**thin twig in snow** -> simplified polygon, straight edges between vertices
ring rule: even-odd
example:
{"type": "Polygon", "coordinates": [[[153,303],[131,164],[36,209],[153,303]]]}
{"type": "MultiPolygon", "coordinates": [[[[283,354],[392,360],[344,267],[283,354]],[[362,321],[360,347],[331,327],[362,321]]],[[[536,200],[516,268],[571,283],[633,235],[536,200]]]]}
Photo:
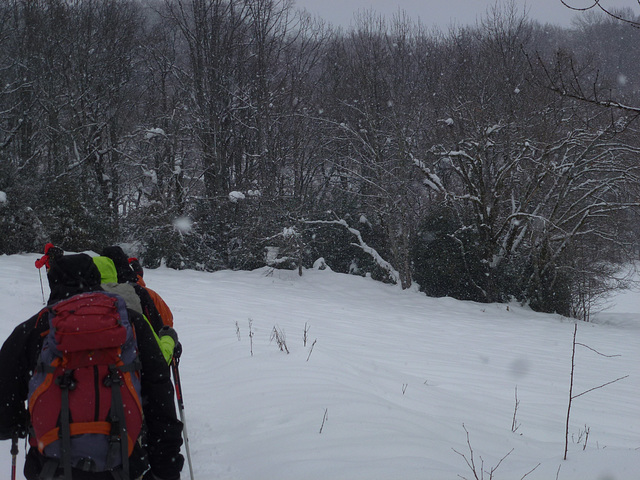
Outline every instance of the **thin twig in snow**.
{"type": "Polygon", "coordinates": [[[314,347],[317,341],[317,339],[315,339],[311,346],[308,356],[306,361],[308,362],[314,347]]]}
{"type": "Polygon", "coordinates": [[[319,434],[322,434],[323,429],[326,421],[327,421],[328,417],[328,408],[326,408],[324,414],[320,430],[319,429],[319,434]]]}

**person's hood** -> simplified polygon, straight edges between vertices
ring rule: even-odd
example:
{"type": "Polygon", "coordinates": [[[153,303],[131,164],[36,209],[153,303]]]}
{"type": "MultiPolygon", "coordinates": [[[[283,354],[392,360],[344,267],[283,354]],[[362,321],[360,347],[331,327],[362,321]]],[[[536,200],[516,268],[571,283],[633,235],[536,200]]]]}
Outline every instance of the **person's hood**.
{"type": "Polygon", "coordinates": [[[102,284],[107,283],[117,283],[118,281],[117,271],[113,260],[108,257],[104,256],[93,257],[94,262],[100,272],[102,284]]]}
{"type": "Polygon", "coordinates": [[[91,257],[85,254],[75,254],[71,255],[65,255],[51,260],[51,264],[47,276],[51,292],[48,303],[51,304],[77,294],[99,289],[101,277],[100,272],[91,257]]]}

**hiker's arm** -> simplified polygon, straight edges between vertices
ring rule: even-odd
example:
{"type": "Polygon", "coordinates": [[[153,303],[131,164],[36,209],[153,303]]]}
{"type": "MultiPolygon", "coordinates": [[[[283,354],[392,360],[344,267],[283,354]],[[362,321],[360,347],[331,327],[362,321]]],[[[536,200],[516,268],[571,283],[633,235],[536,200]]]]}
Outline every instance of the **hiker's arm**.
{"type": "Polygon", "coordinates": [[[151,327],[155,335],[156,340],[163,354],[167,364],[170,364],[176,343],[170,338],[161,336],[160,333],[164,326],[163,321],[149,293],[145,288],[135,285],[136,292],[139,296],[144,316],[148,323],[151,327]]]}
{"type": "Polygon", "coordinates": [[[28,384],[30,365],[32,365],[30,358],[34,349],[29,347],[29,343],[32,343],[36,318],[35,316],[17,327],[5,342],[0,351],[0,395],[0,440],[11,438],[16,431],[22,436],[26,433],[27,421],[27,414],[25,403],[28,393],[28,384]]]}
{"type": "Polygon", "coordinates": [[[135,326],[142,368],[142,386],[143,406],[148,435],[148,449],[150,464],[153,471],[158,477],[167,480],[178,479],[183,463],[183,456],[179,453],[182,442],[182,425],[176,415],[173,386],[169,367],[154,337],[154,333],[147,322],[139,315],[132,315],[132,319],[135,326]]]}
{"type": "MultiPolygon", "coordinates": [[[[176,342],[169,336],[160,336],[154,331],[150,321],[144,314],[143,317],[151,329],[151,331],[160,349],[167,364],[170,364],[173,358],[176,342]]],[[[159,330],[162,331],[162,329],[159,330]]]]}

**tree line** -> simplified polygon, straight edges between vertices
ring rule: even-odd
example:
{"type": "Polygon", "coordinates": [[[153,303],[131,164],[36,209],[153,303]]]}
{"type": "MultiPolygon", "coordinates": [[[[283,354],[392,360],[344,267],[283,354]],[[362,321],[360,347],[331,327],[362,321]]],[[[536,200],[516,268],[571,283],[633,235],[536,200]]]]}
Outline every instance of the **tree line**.
{"type": "Polygon", "coordinates": [[[401,13],[385,19],[372,12],[361,13],[346,32],[298,11],[291,0],[7,0],[0,7],[0,254],[40,251],[48,240],[69,251],[96,250],[113,243],[124,243],[148,265],[209,270],[257,268],[266,264],[288,268],[310,267],[320,256],[335,271],[365,274],[409,288],[415,281],[426,294],[487,302],[519,300],[538,310],[587,318],[592,305],[616,280],[614,274],[636,250],[639,177],[636,112],[611,105],[636,105],[640,87],[639,30],[611,15],[589,15],[569,29],[529,21],[511,2],[496,6],[479,24],[442,31],[430,29],[401,13]]]}

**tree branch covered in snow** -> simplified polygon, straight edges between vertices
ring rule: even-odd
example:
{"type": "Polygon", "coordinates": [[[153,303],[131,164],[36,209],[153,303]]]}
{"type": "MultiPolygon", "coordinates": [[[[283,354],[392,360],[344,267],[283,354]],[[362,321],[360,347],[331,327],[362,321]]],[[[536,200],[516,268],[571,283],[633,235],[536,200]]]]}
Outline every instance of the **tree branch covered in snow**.
{"type": "Polygon", "coordinates": [[[359,230],[349,226],[347,222],[343,219],[338,219],[334,220],[307,220],[303,223],[314,225],[312,224],[337,225],[342,226],[355,236],[357,241],[350,244],[361,249],[368,254],[373,258],[377,265],[383,269],[394,283],[398,284],[400,280],[399,272],[388,262],[382,258],[375,248],[368,245],[364,240],[359,230]]]}

